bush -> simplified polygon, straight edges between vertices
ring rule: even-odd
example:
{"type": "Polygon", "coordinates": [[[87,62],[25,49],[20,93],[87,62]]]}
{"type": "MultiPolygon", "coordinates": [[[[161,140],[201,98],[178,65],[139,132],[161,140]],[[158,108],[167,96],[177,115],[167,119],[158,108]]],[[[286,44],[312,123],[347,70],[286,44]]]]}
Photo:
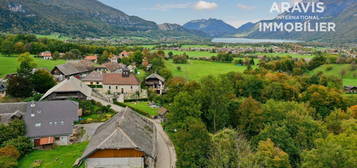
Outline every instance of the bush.
{"type": "Polygon", "coordinates": [[[0,168],[15,168],[17,167],[17,163],[16,159],[8,156],[4,156],[0,155],[0,168]]]}
{"type": "Polygon", "coordinates": [[[331,66],[327,66],[329,67],[326,67],[325,71],[330,71],[334,68],[331,66]]]}
{"type": "Polygon", "coordinates": [[[16,147],[15,147],[11,145],[7,145],[7,146],[0,148],[0,155],[3,156],[7,156],[12,158],[17,159],[20,157],[20,154],[16,147]]]}
{"type": "Polygon", "coordinates": [[[32,141],[28,138],[23,136],[20,136],[14,139],[8,140],[10,141],[5,142],[6,145],[11,145],[17,148],[17,149],[20,153],[22,157],[24,155],[27,153],[31,152],[33,147],[32,141]]]}

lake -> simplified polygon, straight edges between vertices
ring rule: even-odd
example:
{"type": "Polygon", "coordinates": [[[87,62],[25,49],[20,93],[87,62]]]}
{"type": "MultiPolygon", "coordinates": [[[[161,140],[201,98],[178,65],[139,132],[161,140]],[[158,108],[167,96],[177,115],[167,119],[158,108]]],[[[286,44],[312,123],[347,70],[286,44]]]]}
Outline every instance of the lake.
{"type": "Polygon", "coordinates": [[[301,41],[289,40],[271,39],[258,39],[240,38],[215,38],[211,40],[213,41],[211,42],[222,43],[290,43],[303,42],[301,41]]]}

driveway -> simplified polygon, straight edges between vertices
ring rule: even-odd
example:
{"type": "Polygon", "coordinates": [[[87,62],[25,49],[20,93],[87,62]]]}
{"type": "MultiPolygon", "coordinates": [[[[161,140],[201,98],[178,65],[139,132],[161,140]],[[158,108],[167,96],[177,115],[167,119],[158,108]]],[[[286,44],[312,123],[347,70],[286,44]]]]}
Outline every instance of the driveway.
{"type": "MultiPolygon", "coordinates": [[[[157,129],[157,146],[158,154],[156,164],[156,168],[175,168],[176,162],[176,153],[173,145],[168,136],[161,126],[160,121],[147,118],[149,120],[153,122],[157,129]]],[[[92,97],[93,100],[99,102],[104,105],[109,105],[113,108],[112,109],[118,112],[120,112],[125,109],[125,108],[108,102],[98,98],[94,97],[92,97]]]]}

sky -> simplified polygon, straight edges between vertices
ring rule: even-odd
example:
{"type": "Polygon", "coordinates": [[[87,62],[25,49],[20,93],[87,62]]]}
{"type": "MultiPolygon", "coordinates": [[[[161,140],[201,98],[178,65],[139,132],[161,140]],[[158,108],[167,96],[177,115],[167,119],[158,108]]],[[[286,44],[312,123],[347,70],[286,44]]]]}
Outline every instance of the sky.
{"type": "Polygon", "coordinates": [[[147,20],[153,21],[159,24],[164,23],[174,23],[182,25],[192,20],[213,18],[220,19],[233,26],[238,27],[248,22],[256,22],[265,19],[271,19],[277,16],[276,12],[271,14],[270,10],[274,2],[281,2],[300,1],[298,0],[98,0],[106,4],[122,11],[129,15],[137,16],[147,20]]]}

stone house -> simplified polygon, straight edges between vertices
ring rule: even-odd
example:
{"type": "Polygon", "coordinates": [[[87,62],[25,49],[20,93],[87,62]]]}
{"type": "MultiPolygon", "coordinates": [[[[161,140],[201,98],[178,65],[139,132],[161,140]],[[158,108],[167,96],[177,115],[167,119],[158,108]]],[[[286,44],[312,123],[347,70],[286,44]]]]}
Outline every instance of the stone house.
{"type": "Polygon", "coordinates": [[[139,80],[132,74],[128,71],[127,70],[120,73],[104,73],[103,76],[103,91],[106,92],[113,94],[133,94],[139,92],[140,92],[141,89],[139,80]]]}

